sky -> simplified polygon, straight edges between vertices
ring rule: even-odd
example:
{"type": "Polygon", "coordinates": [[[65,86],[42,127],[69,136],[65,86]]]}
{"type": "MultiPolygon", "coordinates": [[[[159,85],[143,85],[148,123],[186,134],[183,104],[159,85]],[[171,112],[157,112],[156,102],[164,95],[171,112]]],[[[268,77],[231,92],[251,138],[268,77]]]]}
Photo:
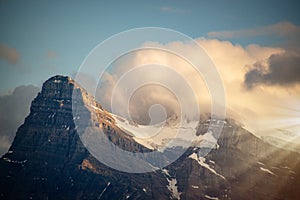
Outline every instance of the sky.
{"type": "MultiPolygon", "coordinates": [[[[154,1],[31,1],[0,0],[0,22],[1,26],[0,37],[0,95],[8,95],[17,87],[23,85],[32,85],[40,87],[43,82],[53,75],[59,74],[71,76],[75,74],[85,58],[94,47],[112,35],[134,28],[149,27],[159,27],[172,29],[183,33],[196,40],[208,53],[216,65],[223,79],[227,100],[228,109],[240,116],[249,129],[261,134],[269,133],[274,131],[294,136],[300,136],[299,122],[300,110],[299,86],[300,80],[299,50],[300,24],[299,3],[295,1],[201,1],[192,0],[182,1],[172,0],[154,1]]],[[[181,48],[192,52],[192,47],[185,45],[173,48],[181,48]]]]}
{"type": "MultiPolygon", "coordinates": [[[[209,3],[205,1],[125,1],[92,1],[88,2],[78,1],[11,1],[1,0],[0,5],[0,18],[1,28],[0,39],[1,49],[6,47],[12,48],[16,55],[13,60],[1,59],[0,64],[1,83],[0,94],[13,90],[16,86],[24,84],[39,84],[50,76],[58,73],[70,75],[76,71],[87,54],[99,43],[112,35],[129,29],[148,26],[170,28],[181,32],[193,38],[204,37],[210,32],[228,30],[241,30],[269,25],[284,21],[299,25],[298,5],[292,1],[271,1],[263,3],[259,1],[217,1],[209,3]]],[[[246,40],[242,38],[230,38],[231,42],[243,45],[254,43],[273,45],[281,42],[277,38],[259,37],[253,37],[246,40]]]]}

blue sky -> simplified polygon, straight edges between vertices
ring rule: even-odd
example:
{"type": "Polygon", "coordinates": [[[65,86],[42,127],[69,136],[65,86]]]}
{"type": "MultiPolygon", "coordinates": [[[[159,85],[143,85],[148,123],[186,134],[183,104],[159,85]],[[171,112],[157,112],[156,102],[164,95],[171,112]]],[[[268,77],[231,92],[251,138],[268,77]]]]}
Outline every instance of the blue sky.
{"type": "MultiPolygon", "coordinates": [[[[1,81],[0,94],[7,93],[19,85],[30,84],[39,85],[46,79],[55,74],[72,75],[78,68],[88,53],[98,44],[113,34],[133,28],[149,26],[169,28],[179,31],[193,38],[205,37],[208,32],[215,31],[248,29],[276,23],[283,21],[288,21],[296,25],[300,24],[298,4],[291,1],[269,1],[265,2],[257,1],[182,1],[67,1],[28,1],[2,0],[0,4],[0,22],[1,26],[0,39],[1,44],[16,50],[19,57],[17,63],[11,63],[2,58],[0,62],[0,74],[1,81]]],[[[246,39],[240,38],[230,38],[231,42],[244,45],[255,43],[271,46],[279,41],[272,38],[262,37],[254,37],[246,39]]]]}

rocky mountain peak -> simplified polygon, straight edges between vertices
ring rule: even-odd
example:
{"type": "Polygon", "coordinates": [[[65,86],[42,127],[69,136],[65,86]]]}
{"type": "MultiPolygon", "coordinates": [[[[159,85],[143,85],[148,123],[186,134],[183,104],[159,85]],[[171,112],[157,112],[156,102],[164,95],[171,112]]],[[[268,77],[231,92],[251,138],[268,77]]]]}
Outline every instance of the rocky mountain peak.
{"type": "Polygon", "coordinates": [[[4,156],[11,160],[17,159],[21,160],[36,159],[36,157],[45,158],[44,154],[47,154],[47,159],[63,162],[72,160],[77,164],[83,161],[80,159],[88,155],[88,153],[78,135],[78,125],[84,128],[90,126],[102,129],[112,142],[124,149],[132,151],[139,151],[144,148],[132,140],[130,136],[114,126],[114,120],[109,113],[104,110],[99,103],[95,101],[94,97],[69,77],[57,75],[47,80],[43,85],[41,90],[31,104],[30,113],[26,118],[23,125],[21,125],[17,132],[13,143],[9,150],[12,153],[4,156]],[[19,158],[14,158],[16,156],[19,158]]]}
{"type": "Polygon", "coordinates": [[[39,158],[42,163],[43,158],[51,158],[48,160],[55,162],[76,159],[83,156],[87,153],[78,136],[75,129],[75,125],[73,120],[72,107],[72,92],[75,85],[73,80],[65,76],[54,76],[46,81],[43,85],[41,92],[39,92],[37,96],[32,102],[30,110],[30,114],[26,117],[24,124],[18,129],[16,136],[10,150],[14,154],[6,155],[10,160],[18,159],[29,160],[39,158]]]}

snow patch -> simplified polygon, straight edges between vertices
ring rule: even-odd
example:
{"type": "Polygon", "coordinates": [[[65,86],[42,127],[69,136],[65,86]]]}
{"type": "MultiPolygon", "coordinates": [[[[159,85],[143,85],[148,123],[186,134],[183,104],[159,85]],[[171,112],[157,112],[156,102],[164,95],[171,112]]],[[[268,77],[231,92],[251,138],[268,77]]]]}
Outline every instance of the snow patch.
{"type": "Polygon", "coordinates": [[[222,175],[218,173],[213,169],[206,163],[205,162],[205,158],[203,157],[199,157],[199,159],[196,153],[192,153],[189,157],[190,158],[196,160],[200,166],[204,167],[210,171],[214,174],[222,178],[223,179],[224,179],[226,178],[222,175]]]}
{"type": "Polygon", "coordinates": [[[18,160],[12,160],[6,157],[5,157],[2,159],[6,162],[15,163],[19,164],[23,164],[27,162],[27,160],[20,161],[18,160]]]}
{"type": "Polygon", "coordinates": [[[166,169],[162,169],[162,172],[168,176],[170,177],[169,171],[166,169]]]}
{"type": "Polygon", "coordinates": [[[98,200],[99,199],[100,200],[102,196],[108,187],[109,187],[110,183],[109,181],[106,187],[105,187],[99,196],[98,200]]]}
{"type": "Polygon", "coordinates": [[[174,178],[171,178],[169,171],[166,169],[162,169],[162,172],[166,175],[166,179],[168,182],[168,183],[167,187],[169,191],[170,191],[172,196],[171,195],[171,199],[175,199],[180,200],[180,198],[181,192],[178,191],[177,182],[178,181],[174,178]]]}
{"type": "Polygon", "coordinates": [[[255,162],[260,165],[266,165],[264,163],[260,162],[255,162]]]}
{"type": "Polygon", "coordinates": [[[210,163],[215,164],[215,161],[209,160],[210,163]]]}
{"type": "Polygon", "coordinates": [[[212,200],[220,200],[216,197],[210,197],[212,196],[205,195],[205,198],[212,200]]]}
{"type": "Polygon", "coordinates": [[[273,172],[268,169],[261,167],[260,166],[260,170],[261,170],[270,174],[275,175],[273,172]]]}
{"type": "Polygon", "coordinates": [[[180,196],[181,194],[182,193],[178,192],[177,181],[175,178],[168,179],[167,177],[168,184],[169,183],[167,187],[169,191],[170,191],[173,199],[175,199],[180,200],[180,196]]]}

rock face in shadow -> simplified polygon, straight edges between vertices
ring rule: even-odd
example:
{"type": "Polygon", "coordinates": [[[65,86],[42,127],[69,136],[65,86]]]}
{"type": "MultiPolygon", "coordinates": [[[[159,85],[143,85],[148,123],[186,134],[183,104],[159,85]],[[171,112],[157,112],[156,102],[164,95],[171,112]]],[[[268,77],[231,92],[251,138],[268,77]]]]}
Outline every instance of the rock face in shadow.
{"type": "MultiPolygon", "coordinates": [[[[18,130],[13,143],[8,152],[0,159],[0,199],[198,199],[297,199],[300,194],[299,188],[300,182],[300,154],[277,148],[265,143],[243,128],[232,120],[228,120],[218,141],[219,148],[213,150],[204,158],[198,156],[207,149],[195,148],[189,148],[178,160],[162,170],[148,173],[136,174],[120,172],[110,168],[99,162],[90,154],[82,143],[77,132],[76,121],[76,112],[86,113],[87,119],[84,123],[97,127],[102,128],[106,136],[116,145],[125,150],[133,152],[146,152],[150,150],[134,141],[130,136],[115,126],[113,119],[85,90],[68,77],[60,76],[55,76],[45,82],[41,91],[31,104],[30,113],[18,130]],[[76,92],[77,105],[75,115],[72,106],[73,91],[76,92]]],[[[199,123],[199,130],[205,131],[204,125],[199,123]]]]}

